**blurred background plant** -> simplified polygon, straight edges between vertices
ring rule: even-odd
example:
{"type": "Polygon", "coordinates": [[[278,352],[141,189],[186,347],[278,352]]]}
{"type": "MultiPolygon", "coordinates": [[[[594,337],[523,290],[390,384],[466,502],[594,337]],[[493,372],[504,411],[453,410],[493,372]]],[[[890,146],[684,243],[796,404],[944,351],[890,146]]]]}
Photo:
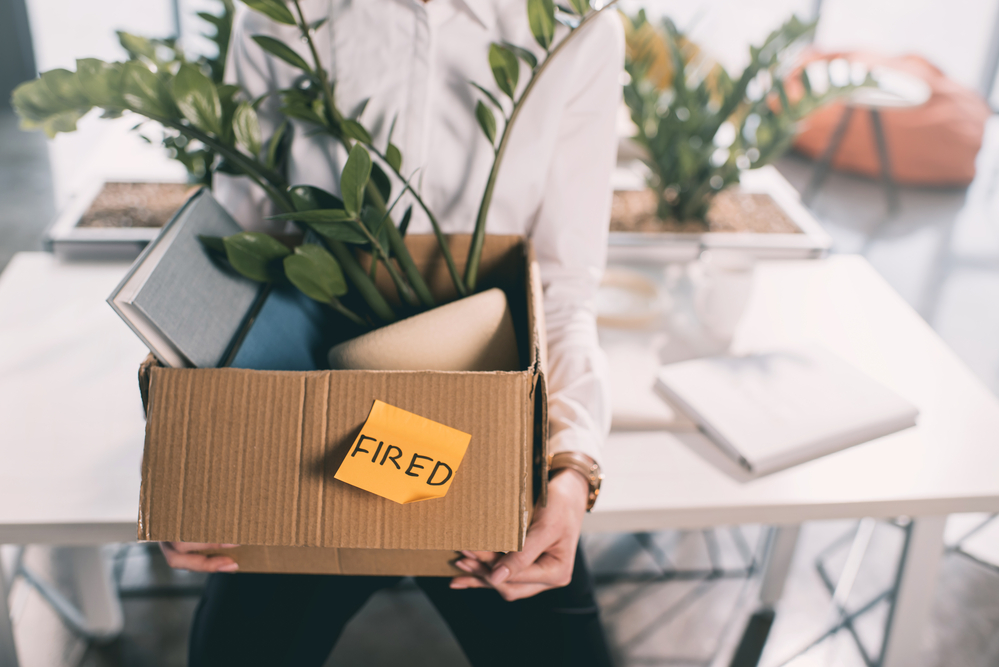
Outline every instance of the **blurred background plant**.
{"type": "Polygon", "coordinates": [[[705,217],[714,195],[738,181],[741,170],[763,167],[788,150],[801,120],[817,108],[862,86],[874,85],[869,76],[861,81],[841,80],[829,76],[830,63],[818,60],[806,69],[798,67],[798,59],[814,31],[815,23],[804,23],[795,16],[771,33],[759,47],[750,46],[750,63],[735,79],[667,18],[658,26],[648,21],[643,10],[631,18],[625,17],[627,82],[623,94],[635,127],[634,139],[649,170],[648,185],[657,193],[657,217],[663,221],[697,222],[706,227],[705,217]]]}

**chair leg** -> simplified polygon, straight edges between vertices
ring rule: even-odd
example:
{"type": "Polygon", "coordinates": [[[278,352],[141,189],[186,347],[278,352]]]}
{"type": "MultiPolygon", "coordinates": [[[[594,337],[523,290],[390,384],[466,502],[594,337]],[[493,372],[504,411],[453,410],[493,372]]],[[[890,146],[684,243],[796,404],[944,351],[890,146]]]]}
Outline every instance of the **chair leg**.
{"type": "Polygon", "coordinates": [[[832,162],[839,148],[854,112],[854,107],[846,106],[840,120],[831,137],[827,147],[816,163],[811,177],[803,195],[802,200],[806,205],[810,205],[827,177],[832,162]]]}
{"type": "Polygon", "coordinates": [[[0,562],[0,600],[3,604],[0,608],[0,667],[19,667],[19,662],[14,637],[9,605],[9,595],[14,573],[12,571],[9,581],[0,562]]]}
{"type": "Polygon", "coordinates": [[[887,198],[889,215],[896,213],[899,207],[899,200],[897,188],[892,175],[889,155],[881,115],[877,109],[871,108],[870,113],[871,122],[882,173],[882,179],[887,198]]]}

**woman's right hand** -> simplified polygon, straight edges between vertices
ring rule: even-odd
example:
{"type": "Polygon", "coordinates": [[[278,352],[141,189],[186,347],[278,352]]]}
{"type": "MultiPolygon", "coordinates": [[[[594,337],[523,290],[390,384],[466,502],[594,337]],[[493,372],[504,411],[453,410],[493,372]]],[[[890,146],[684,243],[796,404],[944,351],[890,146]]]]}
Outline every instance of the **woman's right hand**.
{"type": "Polygon", "coordinates": [[[238,565],[231,557],[223,555],[206,555],[194,552],[226,548],[232,548],[239,545],[177,542],[161,542],[160,547],[168,563],[172,568],[200,572],[220,572],[229,573],[238,571],[238,565]]]}

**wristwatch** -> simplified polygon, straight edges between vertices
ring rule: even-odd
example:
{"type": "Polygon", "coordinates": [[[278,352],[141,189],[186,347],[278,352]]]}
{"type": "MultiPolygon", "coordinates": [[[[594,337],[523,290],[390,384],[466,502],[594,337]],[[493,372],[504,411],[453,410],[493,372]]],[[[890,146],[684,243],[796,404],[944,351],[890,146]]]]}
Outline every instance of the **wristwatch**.
{"type": "Polygon", "coordinates": [[[601,484],[604,476],[598,463],[583,453],[571,451],[562,451],[551,456],[549,466],[549,480],[557,473],[564,469],[572,469],[582,474],[589,484],[589,492],[586,510],[590,511],[594,505],[600,492],[601,484]]]}

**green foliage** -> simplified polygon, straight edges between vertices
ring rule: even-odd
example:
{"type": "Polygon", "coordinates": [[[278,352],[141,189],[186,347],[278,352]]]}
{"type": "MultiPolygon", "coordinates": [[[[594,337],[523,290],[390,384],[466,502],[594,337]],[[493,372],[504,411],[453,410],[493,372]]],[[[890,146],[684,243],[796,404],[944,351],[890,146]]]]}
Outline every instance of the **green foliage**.
{"type": "Polygon", "coordinates": [[[335,298],[345,295],[348,290],[345,277],[339,264],[333,256],[321,246],[307,243],[296,247],[293,254],[286,256],[283,261],[285,274],[291,283],[312,299],[324,303],[331,303],[335,298]]]}
{"type": "Polygon", "coordinates": [[[540,46],[547,51],[551,45],[554,36],[555,14],[555,8],[552,0],[528,0],[528,17],[530,29],[535,39],[540,46]]]}
{"type": "Polygon", "coordinates": [[[286,25],[296,25],[296,21],[294,16],[283,0],[243,0],[245,4],[252,9],[265,15],[277,22],[286,25]]]}
{"type": "Polygon", "coordinates": [[[554,45],[555,6],[551,0],[527,0],[532,33],[547,54],[541,63],[531,51],[508,43],[491,45],[488,57],[498,89],[509,98],[510,116],[494,93],[475,85],[505,121],[499,138],[495,113],[480,101],[475,116],[497,152],[480,208],[464,281],[458,273],[447,242],[433,214],[410,184],[415,172],[402,176],[403,156],[390,131],[382,154],[358,117],[346,118],[337,105],[334,85],[323,68],[312,36],[327,20],[305,23],[298,0],[243,0],[250,8],[282,24],[296,26],[309,52],[306,57],[281,40],[264,35],[252,37],[262,50],[304,72],[290,88],[271,92],[285,118],[270,137],[264,137],[256,109],[264,98],[250,100],[238,87],[221,82],[232,30],[233,0],[221,0],[222,14],[199,14],[215,31],[207,36],[219,45],[216,57],[188,60],[175,42],[119,33],[119,40],[129,57],[125,62],[78,60],[77,71],[53,70],[17,88],[11,98],[25,128],[43,130],[50,136],[75,130],[78,119],[96,107],[108,118],[133,113],[164,126],[164,146],[199,181],[210,184],[213,172],[245,176],[262,188],[281,212],[275,219],[293,221],[311,241],[293,251],[267,234],[244,232],[223,239],[204,237],[201,242],[246,277],[267,283],[284,275],[310,297],[326,302],[356,325],[394,321],[397,316],[354,256],[354,248],[372,253],[371,277],[379,264],[390,274],[405,308],[433,307],[434,299],[402,240],[413,213],[410,205],[398,230],[390,216],[403,195],[410,192],[431,222],[457,293],[463,296],[474,288],[488,209],[506,138],[525,99],[552,57],[582,24],[596,14],[585,0],[572,0],[575,11],[581,15],[564,40],[554,45]],[[309,135],[327,135],[349,152],[340,177],[341,198],[312,186],[289,186],[285,174],[293,133],[293,120],[304,124],[309,135]],[[338,300],[351,288],[368,309],[361,317],[338,300]],[[385,170],[389,168],[404,185],[391,203],[392,182],[385,170]],[[517,96],[521,62],[530,68],[530,79],[517,96]]]}
{"type": "Polygon", "coordinates": [[[233,116],[233,129],[237,142],[252,156],[257,157],[262,152],[262,136],[258,116],[252,105],[246,102],[242,102],[237,106],[233,116]]]}
{"type": "Polygon", "coordinates": [[[488,59],[497,85],[509,98],[513,99],[515,94],[519,77],[519,63],[517,57],[509,48],[492,42],[489,49],[488,59]]]}
{"type": "Polygon", "coordinates": [[[252,38],[259,46],[272,55],[297,68],[308,74],[312,74],[312,70],[306,61],[291,48],[279,40],[265,35],[255,35],[252,38]]]}
{"type": "Polygon", "coordinates": [[[489,108],[479,101],[476,107],[475,113],[480,126],[485,134],[490,144],[495,145],[496,132],[497,128],[495,116],[489,108]]]}
{"type": "Polygon", "coordinates": [[[241,232],[223,239],[226,255],[229,262],[237,271],[246,277],[259,282],[270,282],[280,275],[275,269],[275,262],[289,255],[291,251],[285,246],[269,235],[257,232],[241,232]]]}
{"type": "Polygon", "coordinates": [[[627,52],[626,67],[630,80],[624,87],[624,97],[638,131],[634,138],[648,153],[645,161],[652,173],[649,185],[659,193],[659,218],[703,221],[715,193],[738,181],[741,170],[765,166],[788,149],[801,119],[818,107],[857,88],[853,85],[830,88],[820,95],[813,92],[806,72],[794,67],[794,57],[814,28],[814,23],[805,23],[794,17],[770,34],[760,47],[750,47],[750,62],[736,80],[708,58],[667,19],[657,28],[641,12],[626,25],[627,52]],[[800,82],[801,93],[793,99],[787,95],[787,85],[800,82]]]}
{"type": "Polygon", "coordinates": [[[402,163],[402,155],[400,149],[395,144],[389,143],[386,149],[386,160],[392,169],[397,172],[401,171],[402,163]]]}
{"type": "Polygon", "coordinates": [[[222,13],[217,15],[206,12],[198,12],[197,15],[204,21],[215,28],[213,33],[202,33],[203,36],[215,43],[217,51],[216,56],[205,58],[204,62],[209,68],[212,80],[216,82],[221,82],[229,48],[231,37],[233,20],[235,9],[233,0],[220,0],[222,4],[222,13]]]}
{"type": "Polygon", "coordinates": [[[75,131],[77,121],[93,107],[89,97],[85,94],[78,78],[73,73],[63,69],[56,69],[44,73],[36,80],[19,85],[12,93],[12,104],[21,118],[21,127],[25,129],[42,129],[51,139],[56,133],[75,131]]]}
{"type": "Polygon", "coordinates": [[[196,66],[186,63],[181,65],[177,73],[172,80],[173,99],[184,118],[197,128],[216,135],[222,136],[222,106],[218,90],[213,82],[196,66]]]}
{"type": "Polygon", "coordinates": [[[352,216],[356,217],[360,212],[364,199],[366,187],[371,174],[372,165],[370,155],[366,149],[359,144],[355,144],[351,150],[342,172],[340,180],[341,195],[344,203],[345,210],[352,216]]]}

